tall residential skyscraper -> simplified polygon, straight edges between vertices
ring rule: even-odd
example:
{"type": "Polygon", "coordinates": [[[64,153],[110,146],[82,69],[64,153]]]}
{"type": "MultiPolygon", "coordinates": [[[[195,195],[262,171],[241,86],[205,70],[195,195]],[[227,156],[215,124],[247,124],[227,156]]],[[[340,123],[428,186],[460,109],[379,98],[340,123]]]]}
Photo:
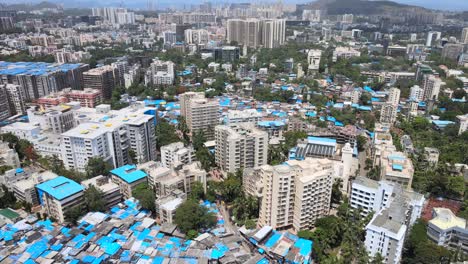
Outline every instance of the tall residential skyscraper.
{"type": "Polygon", "coordinates": [[[10,107],[7,94],[7,91],[1,88],[0,89],[0,121],[1,121],[10,117],[11,115],[10,107]]]}
{"type": "Polygon", "coordinates": [[[285,43],[285,19],[272,19],[262,20],[249,18],[251,19],[229,19],[227,22],[227,42],[235,41],[242,45],[255,48],[261,46],[261,45],[267,48],[275,48],[285,43]]]}
{"type": "Polygon", "coordinates": [[[104,99],[110,99],[112,95],[112,91],[119,82],[120,78],[118,75],[119,73],[118,69],[113,67],[109,65],[106,65],[101,67],[92,69],[88,71],[83,73],[84,85],[85,88],[91,88],[100,90],[102,94],[104,99]]]}
{"type": "Polygon", "coordinates": [[[460,42],[464,44],[468,44],[468,27],[464,27],[466,28],[463,28],[461,36],[460,42]]]}
{"type": "Polygon", "coordinates": [[[271,226],[277,229],[284,229],[293,227],[296,231],[300,230],[313,228],[316,220],[328,214],[330,205],[332,188],[334,175],[333,161],[326,159],[317,159],[308,158],[300,161],[295,160],[286,162],[289,164],[273,166],[267,165],[254,169],[251,174],[245,175],[244,188],[249,188],[248,180],[251,176],[256,179],[250,182],[255,184],[260,183],[259,193],[262,197],[261,201],[259,218],[258,222],[259,226],[271,226]]]}
{"type": "Polygon", "coordinates": [[[314,71],[318,71],[320,63],[322,52],[321,50],[312,49],[308,51],[307,57],[308,65],[308,69],[314,71]]]}
{"type": "Polygon", "coordinates": [[[286,23],[284,19],[275,19],[273,20],[267,20],[263,21],[262,29],[263,33],[262,43],[265,48],[276,48],[284,44],[285,42],[285,37],[286,23]]]}
{"type": "Polygon", "coordinates": [[[211,140],[214,139],[214,130],[215,126],[219,124],[219,106],[218,101],[213,100],[209,100],[205,98],[204,93],[186,92],[188,93],[181,94],[179,97],[181,108],[181,115],[186,118],[186,123],[192,134],[192,136],[194,132],[203,132],[207,140],[211,140]]]}
{"type": "Polygon", "coordinates": [[[216,162],[223,171],[233,173],[242,168],[252,168],[266,164],[267,164],[268,146],[268,136],[267,132],[257,129],[253,123],[241,123],[230,126],[220,125],[215,128],[215,138],[216,142],[215,157],[216,162]]]}
{"type": "Polygon", "coordinates": [[[428,75],[424,75],[423,82],[423,87],[424,91],[423,100],[437,100],[440,90],[441,84],[441,80],[440,78],[436,76],[431,74],[426,74],[428,75]]]}
{"type": "Polygon", "coordinates": [[[382,123],[388,123],[392,124],[396,121],[397,113],[398,106],[400,97],[400,90],[396,88],[391,88],[389,92],[389,95],[387,101],[382,107],[380,121],[382,123]]]}

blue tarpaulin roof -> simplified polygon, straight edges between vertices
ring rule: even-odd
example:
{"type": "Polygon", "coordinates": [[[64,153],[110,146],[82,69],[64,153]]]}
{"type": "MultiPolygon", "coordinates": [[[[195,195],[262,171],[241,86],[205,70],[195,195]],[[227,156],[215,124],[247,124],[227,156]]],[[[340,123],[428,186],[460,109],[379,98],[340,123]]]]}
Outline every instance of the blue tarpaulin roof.
{"type": "Polygon", "coordinates": [[[84,190],[82,186],[74,181],[69,179],[62,176],[58,177],[40,184],[35,187],[42,191],[47,193],[56,199],[59,200],[69,197],[84,190]]]}
{"type": "Polygon", "coordinates": [[[133,183],[134,182],[144,178],[148,176],[145,172],[141,170],[137,170],[135,165],[132,165],[128,164],[121,167],[115,169],[110,171],[112,174],[117,176],[118,177],[129,183],[133,183]]]}

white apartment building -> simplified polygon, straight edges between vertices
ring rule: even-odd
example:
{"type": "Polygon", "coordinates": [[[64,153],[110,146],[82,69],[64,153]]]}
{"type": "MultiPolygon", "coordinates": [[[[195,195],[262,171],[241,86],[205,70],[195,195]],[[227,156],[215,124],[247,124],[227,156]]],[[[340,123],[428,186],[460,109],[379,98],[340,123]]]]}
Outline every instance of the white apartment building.
{"type": "Polygon", "coordinates": [[[248,178],[253,176],[254,180],[244,179],[244,183],[254,184],[255,187],[244,184],[244,188],[252,190],[256,189],[255,193],[261,197],[261,201],[260,212],[258,222],[258,226],[271,226],[276,229],[285,229],[293,227],[297,231],[303,229],[308,229],[313,228],[316,220],[328,214],[330,206],[332,188],[334,175],[333,162],[327,159],[312,159],[308,158],[300,161],[288,161],[287,164],[274,166],[266,165],[254,169],[254,173],[250,175],[244,175],[248,178]]]}
{"type": "Polygon", "coordinates": [[[25,92],[21,86],[16,84],[12,84],[6,83],[7,84],[0,85],[0,90],[3,89],[6,91],[10,107],[10,111],[14,109],[13,113],[18,114],[24,114],[26,111],[26,99],[25,92]]]}
{"type": "Polygon", "coordinates": [[[317,71],[319,70],[320,63],[322,52],[321,50],[310,49],[307,54],[308,70],[317,71]]]}
{"type": "Polygon", "coordinates": [[[136,165],[131,165],[127,164],[118,168],[116,168],[110,171],[111,175],[111,179],[113,183],[119,187],[121,193],[124,200],[129,199],[132,195],[133,190],[140,184],[147,183],[147,174],[143,170],[137,169],[136,165]]]}
{"type": "Polygon", "coordinates": [[[83,204],[84,200],[84,188],[79,184],[69,179],[61,176],[55,178],[36,185],[37,190],[40,203],[42,206],[44,211],[49,217],[53,217],[60,223],[65,223],[65,215],[67,211],[83,204]]]}
{"type": "Polygon", "coordinates": [[[460,217],[457,217],[450,209],[446,208],[433,208],[433,218],[428,222],[427,233],[428,237],[440,246],[448,247],[454,250],[462,250],[465,254],[468,253],[468,230],[466,220],[460,217]]]}
{"type": "Polygon", "coordinates": [[[169,168],[160,166],[156,162],[153,161],[138,165],[138,168],[145,171],[148,175],[148,183],[153,189],[157,198],[165,197],[174,193],[172,192],[179,190],[188,195],[192,190],[192,185],[196,182],[200,182],[206,191],[207,174],[206,171],[201,168],[201,164],[199,162],[195,162],[185,165],[180,168],[169,168]]]}
{"type": "Polygon", "coordinates": [[[439,95],[441,84],[442,82],[440,78],[435,76],[436,75],[429,74],[425,75],[424,74],[423,83],[423,87],[424,91],[423,100],[437,100],[439,95]]]}
{"type": "Polygon", "coordinates": [[[37,109],[33,107],[28,109],[27,111],[29,123],[33,125],[38,126],[44,131],[49,131],[56,134],[60,134],[65,132],[69,130],[75,126],[74,113],[71,106],[66,105],[59,105],[46,108],[37,109]]]}
{"type": "Polygon", "coordinates": [[[190,44],[197,44],[197,45],[201,44],[205,44],[209,42],[209,32],[205,29],[186,29],[184,32],[185,39],[185,43],[190,44]]]}
{"type": "Polygon", "coordinates": [[[397,116],[397,112],[399,103],[400,95],[400,90],[396,88],[391,88],[389,92],[389,95],[387,101],[382,107],[381,111],[380,122],[385,123],[393,124],[396,120],[397,116]]]}
{"type": "Polygon", "coordinates": [[[0,141],[0,166],[2,165],[6,165],[11,166],[14,168],[18,168],[21,166],[18,154],[14,148],[10,148],[8,143],[6,142],[0,141]]]}
{"type": "Polygon", "coordinates": [[[253,168],[267,164],[268,146],[268,133],[259,129],[252,123],[241,123],[231,126],[220,125],[215,128],[215,140],[216,144],[215,149],[215,160],[222,171],[234,173],[241,168],[253,168]]]}
{"type": "Polygon", "coordinates": [[[13,189],[15,197],[20,201],[26,202],[34,206],[40,204],[38,195],[35,186],[46,181],[49,181],[59,176],[51,171],[45,171],[38,173],[34,173],[28,178],[24,180],[21,180],[13,184],[13,189]]]}
{"type": "Polygon", "coordinates": [[[90,186],[94,186],[97,190],[101,191],[103,200],[105,201],[105,207],[110,208],[116,205],[122,201],[122,196],[119,185],[112,182],[110,178],[105,176],[100,175],[90,179],[82,181],[81,185],[86,189],[90,188],[90,186]]]}
{"type": "Polygon", "coordinates": [[[381,179],[392,182],[397,183],[410,190],[411,186],[414,172],[414,168],[411,159],[407,157],[407,155],[401,152],[394,151],[394,148],[386,148],[382,153],[382,155],[378,162],[381,169],[381,179]]]}
{"type": "Polygon", "coordinates": [[[420,216],[422,211],[425,199],[423,195],[403,189],[401,185],[385,181],[376,181],[363,177],[357,177],[352,184],[352,189],[350,197],[350,205],[354,208],[362,208],[362,215],[367,215],[372,212],[376,213],[370,222],[366,227],[366,235],[365,244],[370,256],[372,257],[379,253],[385,258],[385,263],[399,263],[407,230],[413,225],[420,216]]]}
{"type": "Polygon", "coordinates": [[[361,52],[354,49],[350,47],[336,47],[334,51],[333,52],[332,61],[335,62],[339,59],[341,58],[345,59],[349,59],[353,57],[359,57],[361,54],[361,52]]]}
{"type": "Polygon", "coordinates": [[[190,92],[179,95],[179,97],[181,108],[181,115],[185,117],[186,123],[192,134],[195,133],[203,132],[207,140],[211,140],[214,139],[214,130],[215,126],[219,124],[219,105],[218,101],[214,100],[209,100],[204,97],[204,93],[199,93],[190,92]]]}
{"type": "Polygon", "coordinates": [[[76,111],[76,122],[78,126],[62,134],[62,159],[67,168],[84,171],[88,161],[92,157],[101,157],[115,168],[129,163],[129,157],[128,152],[131,148],[136,155],[138,162],[143,162],[156,159],[155,115],[152,113],[155,109],[143,107],[136,105],[116,111],[111,111],[109,105],[100,105],[94,109],[84,108],[76,111]]]}
{"type": "Polygon", "coordinates": [[[175,64],[170,61],[163,61],[158,59],[154,59],[145,75],[145,85],[153,84],[154,85],[170,85],[174,83],[175,77],[175,64]]]}
{"type": "Polygon", "coordinates": [[[177,209],[186,199],[186,195],[183,191],[175,190],[170,194],[166,196],[156,199],[156,213],[162,223],[168,223],[173,224],[174,220],[175,213],[177,209]]]}
{"type": "Polygon", "coordinates": [[[255,123],[260,122],[263,116],[261,112],[259,112],[255,109],[246,109],[244,110],[228,110],[225,120],[225,125],[230,125],[238,123],[244,123],[248,122],[255,123]]]}
{"type": "Polygon", "coordinates": [[[415,100],[419,102],[419,101],[423,101],[424,95],[424,89],[417,85],[415,85],[410,88],[410,99],[415,100]]]}
{"type": "Polygon", "coordinates": [[[457,118],[459,122],[460,126],[458,134],[460,135],[464,132],[468,130],[468,114],[464,114],[466,115],[461,115],[457,116],[457,118]]]}
{"type": "Polygon", "coordinates": [[[162,146],[160,151],[161,153],[161,162],[163,166],[167,168],[176,167],[183,165],[189,164],[195,161],[195,152],[192,146],[185,147],[182,142],[176,142],[165,146],[162,146]]]}

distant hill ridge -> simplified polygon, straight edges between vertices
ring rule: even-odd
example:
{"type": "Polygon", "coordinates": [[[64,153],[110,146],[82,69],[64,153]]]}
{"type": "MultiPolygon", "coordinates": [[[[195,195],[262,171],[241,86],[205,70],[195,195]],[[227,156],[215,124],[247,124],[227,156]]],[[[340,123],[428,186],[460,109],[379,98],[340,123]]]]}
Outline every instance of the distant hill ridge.
{"type": "Polygon", "coordinates": [[[379,1],[357,0],[318,0],[307,5],[313,9],[318,9],[327,10],[328,15],[348,14],[365,15],[369,15],[387,13],[409,12],[420,11],[430,11],[422,7],[403,4],[398,3],[390,1],[379,1]]]}

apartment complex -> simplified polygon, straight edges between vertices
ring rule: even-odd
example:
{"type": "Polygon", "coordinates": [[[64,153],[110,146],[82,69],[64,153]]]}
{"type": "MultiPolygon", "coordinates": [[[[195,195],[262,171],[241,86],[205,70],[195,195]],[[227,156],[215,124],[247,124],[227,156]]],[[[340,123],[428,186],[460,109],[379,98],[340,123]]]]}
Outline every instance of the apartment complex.
{"type": "Polygon", "coordinates": [[[70,87],[73,89],[83,89],[83,73],[89,69],[89,65],[85,64],[55,64],[40,62],[2,62],[0,64],[0,84],[12,84],[19,85],[21,91],[19,95],[24,96],[23,101],[31,101],[47,95],[51,93],[57,92],[65,88],[70,87]]]}
{"type": "Polygon", "coordinates": [[[97,68],[92,69],[83,73],[84,87],[89,88],[96,89],[100,91],[104,99],[110,99],[112,95],[112,92],[119,83],[119,73],[118,69],[113,67],[109,65],[105,65],[97,68]]]}
{"type": "Polygon", "coordinates": [[[157,198],[168,196],[173,194],[174,191],[179,190],[186,194],[190,194],[192,190],[192,185],[196,182],[200,182],[206,191],[206,181],[207,175],[206,171],[202,169],[199,162],[195,162],[183,166],[179,168],[170,168],[159,166],[156,162],[153,161],[138,165],[138,168],[148,173],[148,183],[153,189],[157,198]]]}
{"type": "Polygon", "coordinates": [[[307,54],[308,70],[314,71],[318,71],[319,69],[322,52],[321,50],[310,49],[307,54]]]}
{"type": "Polygon", "coordinates": [[[37,100],[37,104],[42,107],[45,108],[62,104],[70,102],[79,102],[82,107],[86,107],[93,108],[102,103],[103,100],[101,91],[97,89],[86,88],[83,90],[72,90],[68,88],[61,91],[61,92],[49,94],[49,95],[42,97],[37,100]]]}
{"type": "Polygon", "coordinates": [[[129,199],[132,195],[133,190],[140,184],[147,183],[147,174],[142,170],[137,169],[136,165],[130,165],[128,164],[117,168],[110,171],[111,175],[112,182],[118,186],[124,200],[129,199]]]}
{"type": "Polygon", "coordinates": [[[434,75],[429,74],[425,74],[423,78],[423,87],[424,91],[423,100],[427,101],[428,100],[437,100],[439,95],[441,84],[442,82],[440,78],[434,75]]]}
{"type": "Polygon", "coordinates": [[[399,263],[404,243],[405,235],[421,214],[425,199],[423,195],[407,190],[398,184],[386,181],[376,181],[363,177],[358,177],[353,181],[350,199],[350,207],[362,209],[362,214],[367,215],[373,211],[375,214],[370,222],[366,227],[366,234],[365,245],[369,253],[372,257],[379,253],[384,257],[386,263],[399,263]]]}
{"type": "Polygon", "coordinates": [[[160,151],[161,153],[161,161],[163,166],[167,168],[176,167],[183,165],[189,164],[195,161],[195,152],[192,146],[185,147],[182,142],[176,142],[168,145],[162,146],[160,151]]]}
{"type": "Polygon", "coordinates": [[[215,151],[215,157],[216,163],[223,171],[233,173],[242,168],[253,168],[267,164],[268,146],[268,134],[265,132],[255,127],[254,123],[241,123],[230,126],[222,125],[215,127],[215,140],[216,144],[215,151]]]}
{"type": "Polygon", "coordinates": [[[427,229],[427,233],[428,237],[440,246],[447,247],[454,250],[462,250],[465,254],[468,253],[468,230],[466,220],[462,218],[456,216],[450,209],[446,208],[433,208],[433,217],[428,223],[427,229]]]}
{"type": "Polygon", "coordinates": [[[226,125],[230,125],[238,123],[244,123],[248,122],[255,123],[261,121],[263,115],[255,109],[246,109],[244,110],[229,110],[225,119],[224,122],[226,125]]]}
{"type": "Polygon", "coordinates": [[[78,126],[69,130],[61,135],[62,146],[62,156],[65,166],[70,169],[75,169],[83,172],[90,157],[101,157],[115,168],[122,166],[129,163],[129,156],[128,152],[131,148],[136,155],[136,159],[140,162],[144,162],[156,159],[155,117],[152,109],[138,106],[136,105],[116,111],[111,111],[109,105],[101,105],[93,109],[84,109],[76,112],[78,126]]]}
{"type": "Polygon", "coordinates": [[[175,64],[170,61],[163,61],[158,59],[154,59],[145,75],[145,85],[170,85],[174,83],[175,77],[175,64]]]}
{"type": "Polygon", "coordinates": [[[40,204],[38,194],[36,189],[36,185],[40,184],[58,177],[58,175],[50,171],[43,171],[45,172],[36,173],[32,174],[29,178],[19,181],[13,184],[13,189],[15,196],[19,201],[23,201],[35,206],[40,204]]]}
{"type": "Polygon", "coordinates": [[[227,42],[229,43],[234,41],[242,45],[255,48],[262,46],[266,48],[275,48],[285,44],[285,39],[286,21],[283,19],[260,19],[250,18],[248,19],[229,19],[227,22],[227,42]]]}
{"type": "Polygon", "coordinates": [[[400,99],[400,90],[397,88],[392,87],[389,91],[389,93],[387,101],[382,107],[380,119],[380,122],[393,124],[396,120],[397,116],[397,112],[400,99]]]}
{"type": "Polygon", "coordinates": [[[47,215],[56,219],[60,223],[65,222],[65,216],[66,212],[83,204],[84,200],[84,188],[79,184],[69,179],[61,176],[55,178],[36,185],[36,188],[38,192],[39,201],[47,215]]]}
{"type": "Polygon", "coordinates": [[[296,231],[300,230],[313,228],[316,220],[327,215],[329,211],[334,174],[333,166],[333,162],[327,159],[312,159],[308,158],[301,161],[288,161],[287,164],[274,166],[266,165],[256,168],[249,173],[244,175],[244,187],[247,193],[260,197],[261,202],[258,226],[271,226],[278,229],[285,229],[293,227],[296,231]]]}
{"type": "Polygon", "coordinates": [[[204,93],[186,92],[188,93],[181,94],[179,97],[181,109],[181,115],[185,117],[187,126],[192,134],[197,133],[203,132],[207,140],[211,140],[214,139],[214,130],[215,126],[219,124],[219,106],[218,101],[210,100],[204,97],[204,93]]]}

